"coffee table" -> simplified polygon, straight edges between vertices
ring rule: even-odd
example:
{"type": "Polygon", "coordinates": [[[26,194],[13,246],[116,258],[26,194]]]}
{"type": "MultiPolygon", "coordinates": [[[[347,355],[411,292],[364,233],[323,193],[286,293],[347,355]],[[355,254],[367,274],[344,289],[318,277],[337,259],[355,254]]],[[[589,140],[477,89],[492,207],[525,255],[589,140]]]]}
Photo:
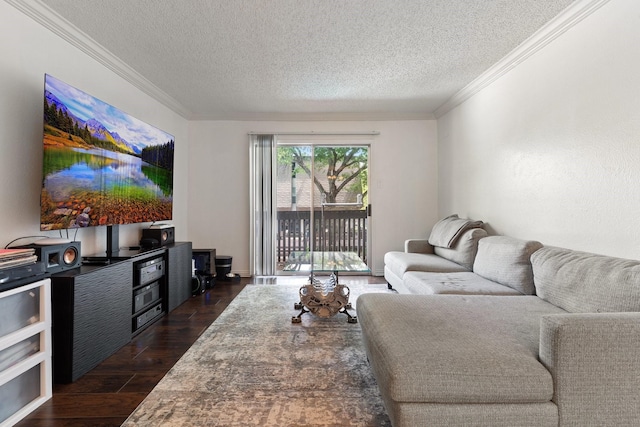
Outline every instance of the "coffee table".
{"type": "Polygon", "coordinates": [[[328,318],[340,313],[346,314],[348,323],[357,323],[357,317],[350,314],[347,310],[353,309],[349,299],[350,291],[347,286],[339,283],[339,272],[357,272],[368,273],[369,269],[359,256],[353,252],[292,252],[284,270],[293,271],[310,271],[309,284],[303,286],[299,289],[300,301],[294,305],[294,309],[301,311],[298,315],[292,317],[292,323],[300,323],[302,314],[311,313],[322,318],[328,318]],[[316,275],[329,274],[326,280],[320,280],[316,275]]]}

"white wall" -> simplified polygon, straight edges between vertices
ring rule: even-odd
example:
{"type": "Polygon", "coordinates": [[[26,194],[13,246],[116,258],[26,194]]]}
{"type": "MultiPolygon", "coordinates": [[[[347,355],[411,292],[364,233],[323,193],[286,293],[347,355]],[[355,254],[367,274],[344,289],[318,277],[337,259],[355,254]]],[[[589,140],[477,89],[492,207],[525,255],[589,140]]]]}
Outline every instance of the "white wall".
{"type": "MultiPolygon", "coordinates": [[[[42,167],[42,119],[44,74],[48,73],[118,108],[175,136],[176,150],[174,185],[174,221],[178,240],[187,240],[188,182],[187,121],[142,92],[90,57],[3,1],[0,1],[0,66],[0,196],[2,203],[0,210],[0,246],[4,246],[14,239],[32,235],[58,237],[57,232],[39,232],[39,209],[42,167]]],[[[103,253],[106,247],[106,227],[94,227],[78,231],[77,239],[81,241],[83,255],[103,253]]],[[[120,245],[133,245],[139,242],[141,225],[120,226],[120,245]]],[[[20,243],[29,243],[28,238],[20,243]]]]}
{"type": "Polygon", "coordinates": [[[437,155],[436,122],[432,120],[417,121],[333,122],[260,122],[202,121],[190,123],[189,182],[189,235],[195,248],[216,248],[218,255],[228,255],[233,257],[232,265],[234,274],[248,275],[250,270],[249,199],[249,132],[350,132],[379,131],[380,135],[374,136],[371,149],[370,196],[373,214],[371,220],[372,254],[370,266],[375,275],[383,274],[383,254],[390,250],[402,250],[404,239],[419,236],[425,236],[437,219],[437,155]]]}
{"type": "Polygon", "coordinates": [[[456,213],[487,221],[495,233],[539,240],[546,244],[629,258],[640,259],[640,31],[640,3],[635,0],[613,0],[504,76],[438,120],[439,144],[439,215],[456,213]]]}

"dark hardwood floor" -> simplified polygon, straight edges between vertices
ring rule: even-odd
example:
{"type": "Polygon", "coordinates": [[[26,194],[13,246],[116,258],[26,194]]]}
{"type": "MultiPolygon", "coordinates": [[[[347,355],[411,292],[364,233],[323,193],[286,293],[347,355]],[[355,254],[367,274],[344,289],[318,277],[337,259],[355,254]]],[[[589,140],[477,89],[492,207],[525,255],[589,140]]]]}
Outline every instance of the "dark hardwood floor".
{"type": "MultiPolygon", "coordinates": [[[[248,283],[256,283],[252,278],[242,278],[240,282],[219,282],[203,294],[191,298],[138,335],[128,344],[74,383],[68,384],[55,384],[53,388],[53,398],[47,402],[19,423],[16,427],[103,427],[120,426],[168,371],[248,283]]],[[[385,283],[384,278],[369,276],[342,276],[341,283],[385,283]]],[[[276,283],[305,283],[305,277],[280,277],[276,283]]]]}
{"type": "Polygon", "coordinates": [[[72,384],[53,384],[53,398],[16,425],[20,427],[93,427],[120,426],[146,396],[202,333],[215,320],[251,279],[245,277],[239,282],[218,282],[213,288],[198,296],[191,298],[138,335],[129,343],[88,373],[72,384]]]}

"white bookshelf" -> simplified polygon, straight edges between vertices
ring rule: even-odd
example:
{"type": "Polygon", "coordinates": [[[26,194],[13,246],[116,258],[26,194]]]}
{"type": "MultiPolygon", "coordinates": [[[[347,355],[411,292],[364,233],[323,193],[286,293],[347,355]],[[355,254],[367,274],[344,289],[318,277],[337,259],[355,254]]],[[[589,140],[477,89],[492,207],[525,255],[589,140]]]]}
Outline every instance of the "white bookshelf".
{"type": "Polygon", "coordinates": [[[44,279],[12,289],[0,293],[0,427],[13,426],[45,402],[52,397],[51,290],[50,279],[44,279]]]}

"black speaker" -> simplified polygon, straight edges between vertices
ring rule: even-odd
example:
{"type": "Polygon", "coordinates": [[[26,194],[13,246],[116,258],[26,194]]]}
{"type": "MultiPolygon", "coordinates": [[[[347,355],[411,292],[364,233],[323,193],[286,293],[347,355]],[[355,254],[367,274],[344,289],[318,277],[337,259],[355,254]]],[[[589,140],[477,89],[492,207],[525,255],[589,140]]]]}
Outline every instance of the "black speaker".
{"type": "Polygon", "coordinates": [[[192,276],[191,286],[191,290],[192,296],[196,296],[205,292],[205,279],[201,276],[197,274],[192,276]]]}
{"type": "Polygon", "coordinates": [[[192,257],[194,261],[195,265],[195,269],[198,274],[205,276],[215,276],[216,270],[215,262],[216,254],[216,249],[192,249],[192,257]]]}
{"type": "Polygon", "coordinates": [[[157,228],[146,228],[142,230],[142,239],[154,239],[158,242],[160,246],[163,246],[171,244],[175,242],[174,231],[175,231],[174,227],[159,227],[157,228]]]}
{"type": "Polygon", "coordinates": [[[61,243],[47,244],[45,238],[44,243],[35,243],[21,247],[34,249],[39,261],[44,262],[45,271],[51,274],[61,272],[81,266],[81,245],[79,241],[61,243]]]}

